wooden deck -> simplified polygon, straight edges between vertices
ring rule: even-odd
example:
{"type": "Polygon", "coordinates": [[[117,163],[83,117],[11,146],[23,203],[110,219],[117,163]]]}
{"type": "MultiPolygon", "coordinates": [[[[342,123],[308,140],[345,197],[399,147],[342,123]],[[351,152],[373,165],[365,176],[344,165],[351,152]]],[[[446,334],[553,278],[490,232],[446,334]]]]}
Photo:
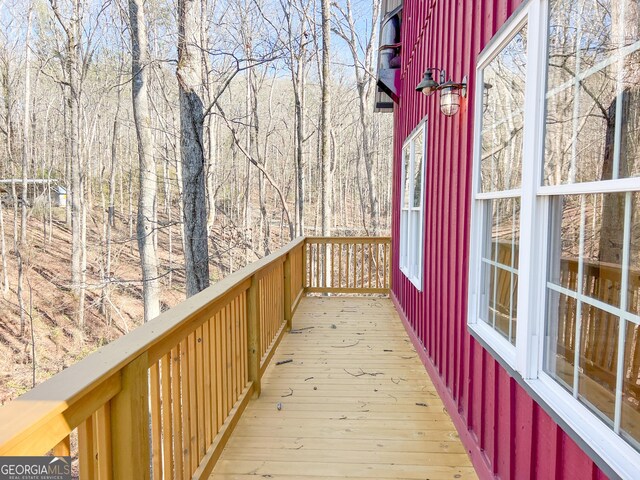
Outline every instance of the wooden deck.
{"type": "Polygon", "coordinates": [[[303,299],[293,319],[293,332],[285,335],[262,379],[262,395],[247,406],[213,472],[212,479],[277,478],[324,479],[328,478],[445,479],[476,478],[474,470],[447,412],[407,336],[390,300],[383,298],[325,298],[309,297],[303,299]],[[286,359],[293,362],[276,365],[286,359]]]}

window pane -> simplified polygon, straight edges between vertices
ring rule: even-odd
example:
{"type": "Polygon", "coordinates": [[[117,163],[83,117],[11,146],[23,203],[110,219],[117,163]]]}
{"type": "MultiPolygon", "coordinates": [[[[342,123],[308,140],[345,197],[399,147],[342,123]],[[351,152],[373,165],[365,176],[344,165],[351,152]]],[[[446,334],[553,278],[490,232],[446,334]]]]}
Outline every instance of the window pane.
{"type": "Polygon", "coordinates": [[[482,261],[483,266],[482,287],[484,301],[480,308],[480,318],[491,326],[508,340],[515,345],[517,310],[517,296],[519,237],[520,213],[520,198],[506,198],[502,199],[485,200],[487,207],[486,237],[482,261]]]}
{"type": "Polygon", "coordinates": [[[509,198],[507,199],[498,199],[491,201],[492,207],[491,244],[491,260],[510,267],[518,268],[519,239],[520,217],[520,198],[509,198]]]}
{"type": "Polygon", "coordinates": [[[637,86],[640,80],[640,34],[637,3],[620,0],[550,0],[549,53],[547,75],[547,98],[544,184],[551,185],[640,176],[640,106],[640,90],[637,86]]]}
{"type": "Polygon", "coordinates": [[[410,214],[411,230],[411,238],[409,254],[410,264],[410,275],[415,278],[418,278],[421,270],[419,262],[420,262],[422,245],[422,235],[420,217],[420,211],[411,210],[410,214]]]}
{"type": "Polygon", "coordinates": [[[630,244],[629,265],[628,296],[627,310],[632,313],[640,316],[640,193],[632,193],[631,209],[630,244]]]}
{"type": "MultiPolygon", "coordinates": [[[[622,398],[621,421],[621,430],[637,442],[640,442],[640,326],[627,322],[625,337],[625,363],[623,371],[624,376],[622,398]]],[[[640,443],[635,443],[636,449],[640,443]]]]}
{"type": "Polygon", "coordinates": [[[610,194],[586,195],[584,199],[585,203],[585,234],[583,258],[583,284],[582,293],[588,296],[616,306],[620,306],[620,293],[622,274],[622,264],[624,224],[625,194],[610,194]]]}
{"type": "Polygon", "coordinates": [[[550,281],[560,286],[614,306],[620,306],[621,294],[625,199],[626,194],[622,193],[606,194],[572,195],[562,197],[562,207],[559,233],[560,237],[551,248],[550,281]],[[582,261],[582,279],[580,291],[578,290],[580,258],[582,261]],[[582,250],[580,252],[581,234],[583,228],[582,250]]]}
{"type": "Polygon", "coordinates": [[[568,390],[572,392],[574,375],[575,342],[576,324],[576,299],[549,289],[548,294],[548,313],[546,321],[545,348],[544,371],[557,380],[559,384],[568,390]]]}
{"type": "Polygon", "coordinates": [[[423,133],[421,132],[415,137],[414,144],[414,173],[413,171],[414,178],[413,207],[420,208],[422,201],[422,177],[423,155],[423,151],[424,147],[423,142],[423,133]]]}
{"type": "Polygon", "coordinates": [[[566,196],[555,199],[552,205],[552,224],[550,243],[549,281],[555,284],[575,292],[578,292],[578,261],[580,250],[581,197],[577,196],[566,196]]]}
{"type": "Polygon", "coordinates": [[[616,376],[619,317],[608,313],[590,305],[582,303],[581,323],[580,360],[578,392],[580,399],[593,411],[603,419],[613,421],[614,415],[616,376]]]}
{"type": "Polygon", "coordinates": [[[523,118],[526,60],[526,27],[525,25],[483,71],[483,108],[481,142],[482,151],[481,174],[482,191],[499,191],[519,188],[521,183],[523,118]]]}
{"type": "Polygon", "coordinates": [[[407,268],[407,251],[408,229],[408,213],[406,210],[402,210],[400,220],[400,267],[407,268]]]}
{"type": "MultiPolygon", "coordinates": [[[[574,90],[572,86],[548,97],[547,102],[545,146],[545,165],[544,180],[546,185],[555,185],[563,183],[569,178],[569,170],[571,166],[572,150],[572,137],[573,103],[574,90]]],[[[549,72],[550,80],[553,72],[549,72]]]]}
{"type": "Polygon", "coordinates": [[[489,287],[486,293],[486,308],[481,318],[513,344],[515,345],[517,314],[517,285],[518,275],[512,271],[485,263],[484,262],[483,267],[489,287]]]}
{"type": "Polygon", "coordinates": [[[489,294],[489,317],[492,321],[493,326],[496,331],[500,333],[508,340],[515,344],[515,328],[516,320],[515,303],[517,295],[517,277],[510,272],[501,268],[497,268],[492,266],[490,271],[493,276],[491,280],[491,286],[489,294]]]}
{"type": "Polygon", "coordinates": [[[404,208],[409,208],[410,172],[410,149],[411,151],[410,144],[408,144],[404,147],[403,154],[403,170],[404,174],[403,185],[403,199],[402,203],[404,208]]]}

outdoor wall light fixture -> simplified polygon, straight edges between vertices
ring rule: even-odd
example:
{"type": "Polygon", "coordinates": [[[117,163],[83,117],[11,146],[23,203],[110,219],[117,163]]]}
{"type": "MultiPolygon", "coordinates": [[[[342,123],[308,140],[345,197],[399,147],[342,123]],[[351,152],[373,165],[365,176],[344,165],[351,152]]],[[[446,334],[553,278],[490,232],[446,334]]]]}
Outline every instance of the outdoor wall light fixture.
{"type": "Polygon", "coordinates": [[[444,74],[445,72],[439,69],[433,68],[428,68],[425,72],[422,80],[416,88],[416,91],[421,92],[425,95],[429,96],[435,92],[439,88],[440,84],[434,80],[433,75],[433,71],[440,71],[440,83],[444,82],[445,76],[444,74]]]}
{"type": "Polygon", "coordinates": [[[451,80],[445,82],[446,74],[444,70],[433,68],[428,68],[425,72],[423,79],[416,88],[416,90],[428,96],[432,95],[435,91],[441,91],[440,98],[440,108],[442,113],[447,116],[455,115],[459,111],[460,105],[460,97],[466,97],[467,81],[466,75],[463,79],[461,83],[452,82],[451,80]],[[440,71],[440,83],[436,82],[433,77],[433,71],[440,71]]]}

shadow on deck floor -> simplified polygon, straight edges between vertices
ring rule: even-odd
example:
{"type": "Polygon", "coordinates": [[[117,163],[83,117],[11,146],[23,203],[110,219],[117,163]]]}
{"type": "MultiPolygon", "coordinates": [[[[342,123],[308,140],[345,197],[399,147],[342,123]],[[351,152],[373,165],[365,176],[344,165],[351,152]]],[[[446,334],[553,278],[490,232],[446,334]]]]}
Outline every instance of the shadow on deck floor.
{"type": "Polygon", "coordinates": [[[308,297],[302,300],[293,320],[293,332],[285,335],[262,379],[262,396],[249,403],[214,470],[211,479],[278,478],[326,479],[331,478],[414,479],[459,479],[476,478],[474,470],[447,412],[417,355],[390,300],[385,298],[308,297]],[[279,365],[275,363],[287,359],[294,361],[279,365]]]}

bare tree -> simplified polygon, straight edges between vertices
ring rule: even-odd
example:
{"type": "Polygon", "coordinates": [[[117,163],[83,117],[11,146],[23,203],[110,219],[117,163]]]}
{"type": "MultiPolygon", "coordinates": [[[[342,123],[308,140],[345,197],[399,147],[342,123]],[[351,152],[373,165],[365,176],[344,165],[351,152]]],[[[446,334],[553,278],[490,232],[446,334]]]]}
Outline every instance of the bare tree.
{"type": "Polygon", "coordinates": [[[31,102],[31,61],[30,42],[33,13],[31,4],[29,3],[27,27],[25,46],[25,75],[23,117],[23,144],[22,167],[22,187],[21,210],[21,222],[20,239],[17,246],[16,252],[18,269],[18,282],[17,289],[18,303],[20,311],[20,336],[24,335],[25,331],[25,310],[23,294],[24,286],[24,256],[27,245],[27,229],[28,185],[27,181],[31,150],[31,146],[30,142],[31,138],[30,130],[31,124],[30,112],[31,102]]]}
{"type": "Polygon", "coordinates": [[[132,91],[133,111],[138,143],[139,171],[139,194],[137,220],[137,239],[142,271],[143,289],[144,317],[145,322],[160,314],[157,259],[155,218],[157,205],[157,183],[156,162],[151,131],[151,120],[148,95],[149,54],[144,5],[144,0],[130,0],[129,5],[132,48],[132,91]]]}
{"type": "Polygon", "coordinates": [[[354,70],[358,95],[359,115],[359,122],[361,130],[362,156],[366,171],[368,188],[368,196],[371,219],[371,232],[373,236],[378,235],[380,210],[378,198],[377,176],[374,166],[374,149],[372,144],[373,136],[372,131],[373,98],[375,91],[374,62],[376,61],[375,48],[377,44],[377,25],[380,12],[380,1],[372,0],[372,27],[368,35],[363,41],[360,37],[355,24],[351,0],[346,0],[346,12],[339,4],[335,5],[338,15],[337,27],[333,30],[347,43],[353,60],[354,70]],[[360,47],[364,42],[364,51],[361,58],[360,47]]]}
{"type": "Polygon", "coordinates": [[[0,252],[2,264],[3,276],[3,287],[2,289],[3,295],[7,295],[9,292],[9,281],[8,272],[7,255],[7,251],[5,237],[4,218],[3,211],[2,198],[0,194],[0,252]]]}
{"type": "Polygon", "coordinates": [[[330,136],[331,126],[331,96],[330,91],[331,85],[330,66],[331,58],[330,41],[331,31],[330,24],[331,20],[330,5],[330,0],[321,0],[322,12],[322,90],[321,113],[321,134],[320,138],[321,146],[320,158],[321,166],[321,234],[324,236],[331,236],[332,206],[332,193],[333,185],[331,159],[331,140],[330,136]]]}
{"type": "Polygon", "coordinates": [[[186,291],[187,296],[191,296],[209,286],[209,269],[204,154],[203,130],[204,118],[204,108],[202,98],[202,65],[199,45],[201,16],[200,3],[194,0],[178,0],[178,59],[177,76],[179,88],[182,183],[183,187],[182,198],[184,211],[186,291]]]}
{"type": "Polygon", "coordinates": [[[80,63],[81,37],[81,0],[72,0],[70,19],[66,21],[58,6],[57,0],[50,0],[52,10],[66,37],[64,64],[65,79],[64,84],[67,133],[65,137],[69,154],[69,165],[71,181],[70,189],[71,199],[72,259],[71,271],[72,275],[72,288],[78,304],[76,316],[76,321],[79,326],[84,327],[85,291],[86,272],[83,266],[84,248],[83,239],[85,228],[82,201],[82,185],[81,170],[82,166],[79,141],[80,133],[80,99],[81,67],[80,63]]]}

